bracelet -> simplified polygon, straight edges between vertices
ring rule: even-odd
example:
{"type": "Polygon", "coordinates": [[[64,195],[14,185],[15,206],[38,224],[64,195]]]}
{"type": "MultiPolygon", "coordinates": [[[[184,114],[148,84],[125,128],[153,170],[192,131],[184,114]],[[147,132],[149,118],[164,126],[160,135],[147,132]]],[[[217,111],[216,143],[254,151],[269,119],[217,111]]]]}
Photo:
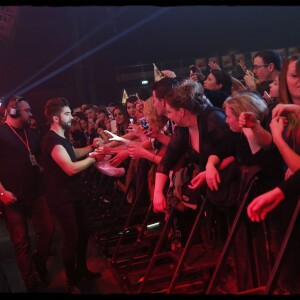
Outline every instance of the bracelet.
{"type": "MultiPolygon", "coordinates": [[[[257,126],[256,124],[253,128],[253,131],[254,129],[257,133],[261,133],[261,130],[257,128],[257,126]]],[[[260,121],[258,120],[257,119],[257,124],[261,125],[260,124],[260,121]]]]}

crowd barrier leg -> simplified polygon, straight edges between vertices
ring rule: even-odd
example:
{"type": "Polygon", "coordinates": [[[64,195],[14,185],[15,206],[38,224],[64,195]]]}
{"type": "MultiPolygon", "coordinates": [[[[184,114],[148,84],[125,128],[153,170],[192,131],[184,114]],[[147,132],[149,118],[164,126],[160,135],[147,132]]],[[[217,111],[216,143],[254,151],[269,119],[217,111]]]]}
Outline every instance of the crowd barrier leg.
{"type": "Polygon", "coordinates": [[[192,245],[192,240],[197,227],[199,224],[201,216],[203,216],[204,210],[206,203],[207,199],[204,197],[202,197],[202,202],[199,210],[197,214],[192,228],[186,244],[181,255],[172,278],[170,284],[168,288],[167,294],[171,294],[174,290],[180,276],[183,265],[187,256],[192,245]]]}
{"type": "Polygon", "coordinates": [[[208,287],[206,291],[206,294],[210,294],[214,293],[217,284],[220,276],[221,274],[221,269],[224,264],[228,254],[234,241],[234,239],[236,235],[238,227],[241,222],[242,213],[244,212],[245,208],[248,203],[248,198],[249,194],[257,179],[255,176],[251,181],[248,187],[244,193],[243,197],[231,227],[219,258],[211,279],[209,283],[208,287]]]}
{"type": "Polygon", "coordinates": [[[162,230],[160,237],[157,243],[154,251],[148,265],[144,275],[143,280],[142,280],[137,293],[142,293],[144,289],[149,278],[151,272],[154,266],[155,262],[159,255],[159,253],[167,237],[170,226],[171,225],[174,218],[174,208],[171,208],[171,210],[162,230]]]}
{"type": "Polygon", "coordinates": [[[142,240],[143,239],[143,235],[146,229],[148,220],[151,213],[152,213],[153,205],[152,201],[151,201],[146,215],[140,229],[136,240],[130,255],[126,266],[126,269],[129,273],[134,259],[135,255],[142,240]]]}
{"type": "MultiPolygon", "coordinates": [[[[129,188],[125,191],[116,213],[113,219],[112,226],[111,226],[106,239],[104,247],[104,252],[108,257],[109,255],[108,251],[109,243],[111,242],[114,230],[116,229],[116,224],[118,223],[122,210],[124,207],[127,200],[127,196],[128,194],[129,188]]],[[[111,255],[114,256],[114,255],[115,254],[111,255]]]]}
{"type": "Polygon", "coordinates": [[[144,187],[141,185],[139,188],[137,195],[135,196],[135,200],[132,205],[132,207],[127,218],[120,237],[116,246],[111,260],[112,264],[116,264],[119,251],[123,241],[129,228],[130,223],[132,220],[132,216],[133,216],[138,203],[141,199],[139,196],[141,193],[144,187]]]}
{"type": "Polygon", "coordinates": [[[273,267],[270,274],[266,284],[266,286],[263,294],[267,295],[272,293],[274,290],[275,286],[278,276],[283,257],[284,257],[287,246],[291,236],[297,219],[299,214],[300,208],[300,199],[299,197],[297,204],[297,205],[294,211],[290,222],[287,229],[280,247],[273,267]]]}

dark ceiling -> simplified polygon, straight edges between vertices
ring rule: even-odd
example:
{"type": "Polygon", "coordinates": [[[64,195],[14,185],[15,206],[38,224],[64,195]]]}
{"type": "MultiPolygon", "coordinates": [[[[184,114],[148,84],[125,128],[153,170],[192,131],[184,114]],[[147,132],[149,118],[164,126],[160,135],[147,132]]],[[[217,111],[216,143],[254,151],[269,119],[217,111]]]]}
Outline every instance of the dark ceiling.
{"type": "Polygon", "coordinates": [[[281,48],[299,45],[300,6],[210,6],[206,5],[162,7],[152,5],[144,6],[70,6],[54,7],[22,6],[18,7],[18,15],[15,21],[13,33],[9,41],[0,41],[0,96],[4,96],[16,91],[31,97],[35,103],[44,103],[47,98],[61,95],[67,97],[75,105],[85,102],[105,103],[122,100],[117,98],[124,87],[116,81],[117,68],[126,66],[201,57],[220,54],[247,52],[269,48],[281,48]],[[26,80],[25,89],[15,89],[26,80]],[[37,71],[40,71],[37,77],[30,79],[37,71]]]}

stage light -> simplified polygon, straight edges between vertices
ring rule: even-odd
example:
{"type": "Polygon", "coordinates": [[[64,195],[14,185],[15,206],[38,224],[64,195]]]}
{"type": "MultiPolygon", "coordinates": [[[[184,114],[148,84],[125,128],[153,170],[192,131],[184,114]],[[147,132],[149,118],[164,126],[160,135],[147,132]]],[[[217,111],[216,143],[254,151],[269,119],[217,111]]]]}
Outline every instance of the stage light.
{"type": "Polygon", "coordinates": [[[142,83],[142,85],[147,85],[148,84],[148,80],[144,80],[140,83],[142,83]]]}

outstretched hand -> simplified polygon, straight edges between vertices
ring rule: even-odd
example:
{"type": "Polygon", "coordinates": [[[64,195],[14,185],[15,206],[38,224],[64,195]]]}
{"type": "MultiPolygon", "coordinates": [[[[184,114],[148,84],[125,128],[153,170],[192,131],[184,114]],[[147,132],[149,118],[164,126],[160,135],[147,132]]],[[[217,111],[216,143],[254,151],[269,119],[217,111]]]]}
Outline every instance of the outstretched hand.
{"type": "Polygon", "coordinates": [[[250,221],[256,222],[263,221],[268,213],[272,210],[284,199],[284,195],[280,189],[276,188],[272,190],[261,195],[257,197],[248,205],[247,210],[248,217],[252,220],[250,221]]]}

